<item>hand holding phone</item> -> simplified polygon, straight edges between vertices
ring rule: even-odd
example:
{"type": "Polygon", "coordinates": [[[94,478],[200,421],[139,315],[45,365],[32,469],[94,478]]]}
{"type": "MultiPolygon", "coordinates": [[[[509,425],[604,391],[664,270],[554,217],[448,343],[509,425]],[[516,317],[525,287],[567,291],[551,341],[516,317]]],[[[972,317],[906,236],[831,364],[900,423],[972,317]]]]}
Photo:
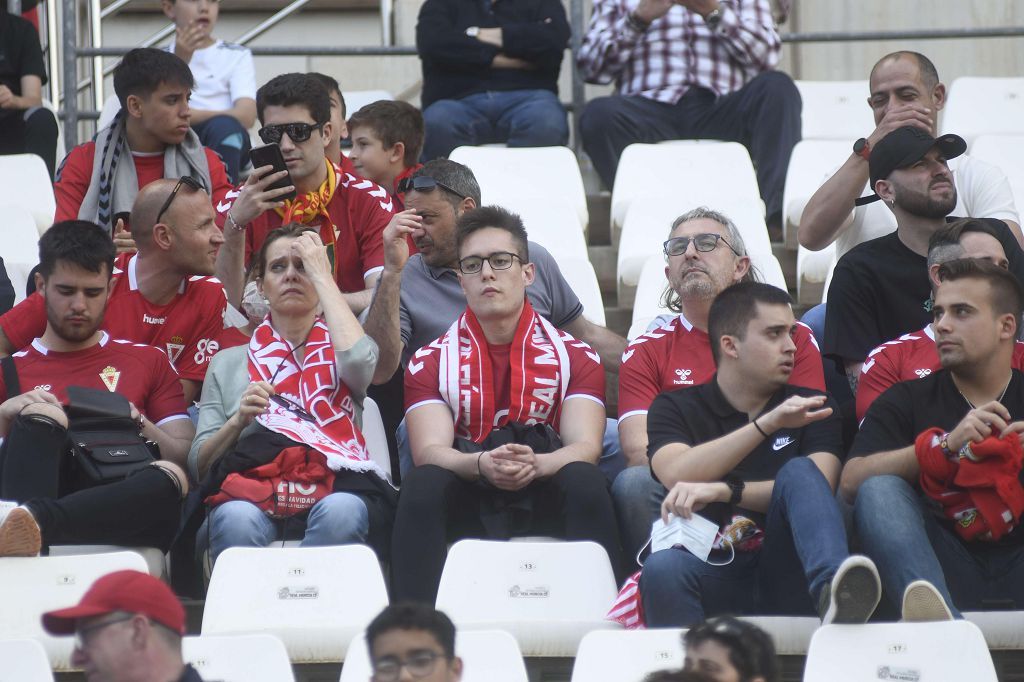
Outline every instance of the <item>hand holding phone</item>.
{"type": "Polygon", "coordinates": [[[247,180],[242,186],[228,212],[235,225],[244,226],[268,210],[283,207],[283,200],[295,198],[297,194],[278,146],[273,144],[253,149],[251,155],[254,168],[247,180]]]}
{"type": "Polygon", "coordinates": [[[250,152],[250,157],[254,170],[269,165],[272,169],[271,173],[285,172],[284,176],[272,182],[263,189],[267,190],[275,190],[293,186],[289,192],[277,196],[277,200],[290,200],[295,198],[297,194],[294,188],[293,183],[282,155],[280,148],[277,144],[270,144],[253,148],[250,152]]]}

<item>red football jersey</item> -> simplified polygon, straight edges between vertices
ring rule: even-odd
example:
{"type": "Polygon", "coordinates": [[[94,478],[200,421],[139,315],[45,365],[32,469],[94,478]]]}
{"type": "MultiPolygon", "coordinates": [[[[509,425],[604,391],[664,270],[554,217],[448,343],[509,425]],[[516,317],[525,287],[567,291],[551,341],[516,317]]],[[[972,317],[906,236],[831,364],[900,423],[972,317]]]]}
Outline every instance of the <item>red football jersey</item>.
{"type": "MultiPolygon", "coordinates": [[[[139,291],[136,276],[137,254],[118,254],[113,273],[114,284],[105,313],[102,328],[115,337],[158,347],[166,352],[181,378],[202,382],[209,361],[219,349],[227,300],[223,286],[216,278],[196,276],[183,280],[178,294],[167,304],[158,306],[145,299],[139,291]]],[[[42,335],[46,327],[45,302],[39,293],[35,293],[0,317],[0,327],[15,348],[24,348],[35,338],[42,335]]]]}
{"type": "MultiPolygon", "coordinates": [[[[893,385],[900,382],[922,378],[941,368],[940,362],[931,325],[917,332],[905,334],[894,340],[884,343],[870,352],[862,366],[856,393],[856,412],[858,420],[862,420],[875,399],[893,385]]],[[[1012,361],[1013,368],[1024,371],[1024,342],[1016,341],[1012,361]]]]}
{"type": "MultiPolygon", "coordinates": [[[[439,388],[440,359],[441,353],[439,339],[419,350],[406,368],[405,379],[405,397],[406,413],[424,404],[439,403],[446,405],[439,388]]],[[[605,372],[596,353],[584,342],[568,338],[565,345],[569,360],[569,381],[562,402],[574,396],[593,400],[604,406],[605,384],[605,372]]],[[[511,344],[489,346],[491,360],[495,395],[495,420],[503,418],[509,407],[511,392],[511,344]]],[[[562,411],[553,409],[549,412],[550,424],[555,430],[559,428],[557,419],[562,411]]]]}
{"type": "MultiPolygon", "coordinates": [[[[659,327],[637,337],[628,346],[623,354],[619,377],[619,421],[631,415],[646,414],[657,394],[686,386],[703,384],[710,380],[716,370],[707,333],[695,327],[682,315],[678,315],[659,327]]],[[[809,327],[798,322],[794,336],[796,347],[794,367],[789,380],[789,384],[825,391],[822,362],[817,343],[809,327]]]]}
{"type": "MultiPolygon", "coordinates": [[[[335,239],[338,246],[337,281],[342,292],[356,292],[366,289],[364,279],[382,270],[384,261],[382,233],[393,215],[394,204],[388,192],[377,184],[344,172],[335,165],[338,181],[334,196],[328,206],[328,213],[334,225],[335,239]]],[[[268,210],[246,226],[245,260],[247,265],[257,255],[268,233],[282,224],[282,218],[274,210],[268,210]]],[[[228,213],[241,190],[241,186],[228,192],[224,201],[217,203],[218,222],[222,227],[228,213]]],[[[322,226],[317,222],[309,225],[318,229],[322,226]]]]}
{"type": "MultiPolygon", "coordinates": [[[[122,395],[135,405],[137,409],[156,425],[179,419],[188,419],[182,387],[178,376],[162,351],[154,347],[113,339],[104,331],[98,344],[86,349],[72,352],[57,352],[48,350],[37,337],[27,347],[13,355],[22,392],[42,389],[54,394],[63,405],[67,403],[67,386],[78,386],[116,392],[122,395]]],[[[0,403],[8,399],[7,389],[0,378],[0,403]]]]}
{"type": "MultiPolygon", "coordinates": [[[[54,186],[56,201],[56,209],[55,222],[76,219],[83,200],[91,183],[95,150],[95,143],[90,141],[76,147],[69,152],[58,172],[58,179],[54,186]]],[[[153,181],[163,178],[164,170],[163,154],[141,154],[133,153],[132,157],[134,162],[139,188],[143,187],[153,181]]],[[[217,154],[208,148],[204,148],[209,169],[212,187],[211,198],[215,206],[231,188],[224,165],[217,154]]]]}

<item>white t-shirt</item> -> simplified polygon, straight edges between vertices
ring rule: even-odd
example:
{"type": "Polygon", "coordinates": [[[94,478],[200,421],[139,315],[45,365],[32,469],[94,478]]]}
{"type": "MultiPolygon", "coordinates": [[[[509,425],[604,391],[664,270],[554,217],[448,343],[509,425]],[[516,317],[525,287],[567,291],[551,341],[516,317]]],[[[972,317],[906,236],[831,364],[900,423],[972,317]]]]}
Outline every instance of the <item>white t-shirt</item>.
{"type": "MultiPolygon", "coordinates": [[[[253,59],[250,49],[243,46],[218,40],[212,46],[194,51],[189,63],[195,82],[190,102],[190,107],[201,110],[224,111],[231,109],[236,101],[243,98],[256,99],[256,88],[253,59]]],[[[173,53],[175,45],[173,39],[167,50],[173,53]]]]}
{"type": "MultiPolygon", "coordinates": [[[[1009,182],[1001,169],[987,162],[962,155],[948,161],[948,165],[953,174],[958,197],[956,206],[950,215],[960,217],[993,218],[1020,223],[1009,182]]],[[[870,204],[859,206],[854,210],[852,223],[840,233],[836,240],[838,258],[858,244],[890,233],[896,229],[896,218],[883,201],[876,201],[870,204]]],[[[864,196],[873,193],[865,188],[864,196]]]]}

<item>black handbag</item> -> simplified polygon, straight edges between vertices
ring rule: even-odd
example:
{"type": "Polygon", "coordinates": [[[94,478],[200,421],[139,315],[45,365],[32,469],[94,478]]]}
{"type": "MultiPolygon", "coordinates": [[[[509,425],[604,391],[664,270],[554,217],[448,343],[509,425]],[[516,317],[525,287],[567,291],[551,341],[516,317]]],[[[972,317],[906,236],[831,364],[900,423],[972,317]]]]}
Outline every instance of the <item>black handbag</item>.
{"type": "Polygon", "coordinates": [[[65,409],[69,421],[68,436],[72,455],[85,478],[97,485],[121,480],[159,458],[159,446],[154,442],[148,441],[140,434],[138,424],[132,419],[128,400],[120,394],[96,389],[74,386],[67,387],[68,403],[65,409]]]}

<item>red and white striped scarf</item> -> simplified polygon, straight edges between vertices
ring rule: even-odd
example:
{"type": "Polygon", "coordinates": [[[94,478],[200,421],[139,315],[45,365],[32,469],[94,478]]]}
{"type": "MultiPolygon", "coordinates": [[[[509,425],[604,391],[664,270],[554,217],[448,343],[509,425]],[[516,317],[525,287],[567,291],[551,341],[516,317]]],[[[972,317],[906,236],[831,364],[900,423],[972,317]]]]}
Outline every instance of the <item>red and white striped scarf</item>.
{"type": "Polygon", "coordinates": [[[449,329],[440,342],[439,391],[453,412],[457,436],[479,443],[486,439],[491,430],[510,422],[526,424],[549,423],[557,430],[561,406],[570,378],[570,364],[563,334],[536,312],[527,300],[523,307],[511,347],[511,385],[509,409],[505,415],[496,415],[492,365],[486,338],[475,315],[468,309],[449,329]]]}
{"type": "Polygon", "coordinates": [[[328,329],[321,319],[316,319],[305,344],[305,355],[301,363],[297,361],[290,345],[273,327],[269,317],[253,333],[248,348],[248,368],[250,381],[275,381],[275,392],[300,406],[315,418],[315,422],[302,419],[293,411],[272,401],[268,410],[256,420],[267,428],[315,449],[325,456],[329,467],[335,471],[345,469],[362,472],[372,471],[386,481],[385,473],[370,459],[363,435],[353,421],[354,403],[348,388],[339,377],[334,350],[328,329]]]}

